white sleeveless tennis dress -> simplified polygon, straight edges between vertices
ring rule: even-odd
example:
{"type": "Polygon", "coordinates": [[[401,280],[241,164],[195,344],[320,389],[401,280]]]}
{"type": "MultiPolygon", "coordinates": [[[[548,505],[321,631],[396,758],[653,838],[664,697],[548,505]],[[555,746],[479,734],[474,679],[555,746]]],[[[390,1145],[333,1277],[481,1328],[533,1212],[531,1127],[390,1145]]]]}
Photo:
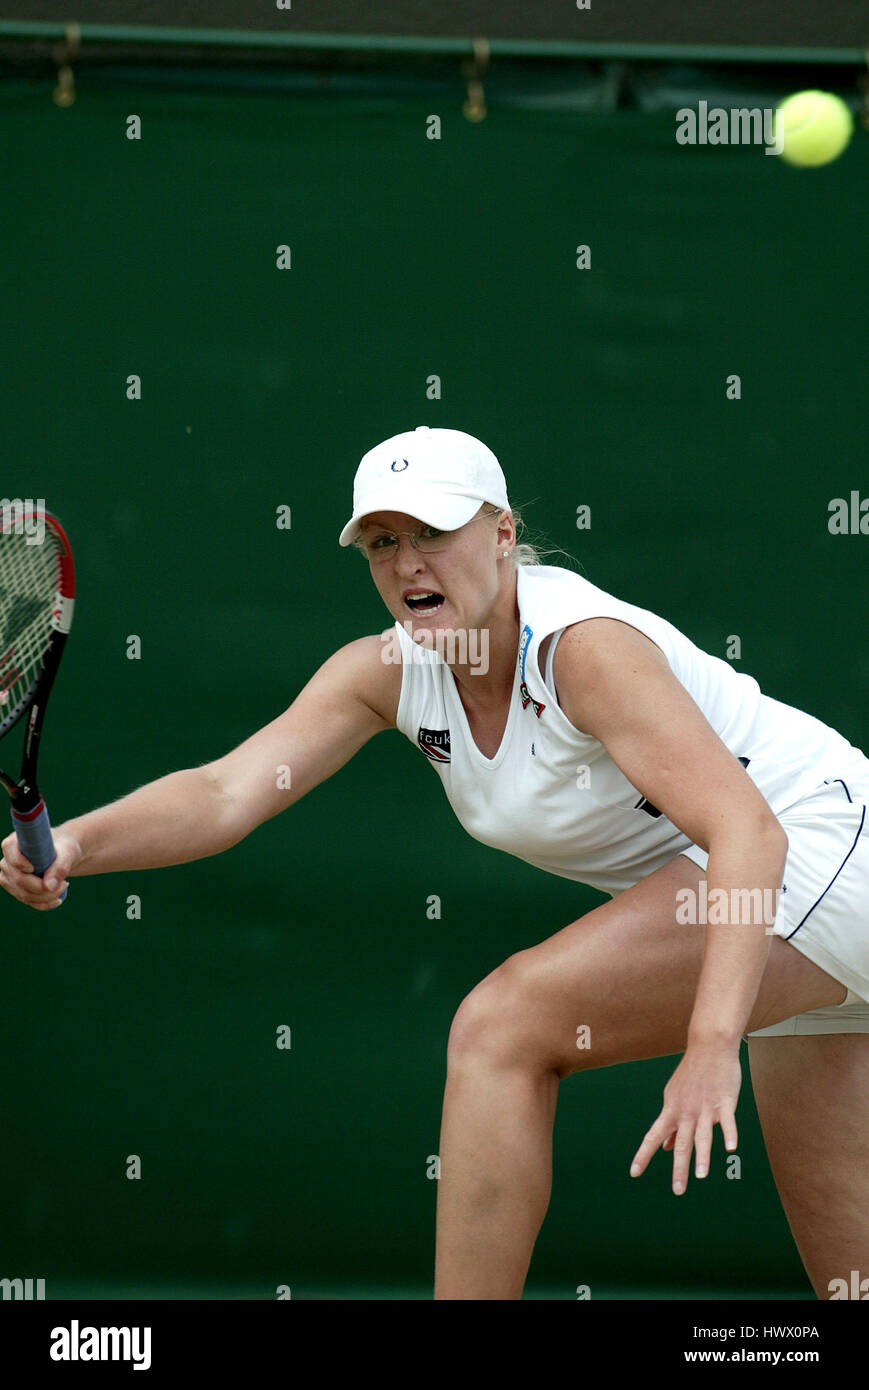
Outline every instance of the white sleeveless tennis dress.
{"type": "Polygon", "coordinates": [[[460,822],[474,838],[560,876],[574,879],[615,896],[683,852],[704,870],[709,857],[631,784],[599,741],[575,729],[558,705],[552,674],[554,649],[564,627],[595,616],[619,619],[644,633],[663,651],[673,671],[730,751],[740,760],[789,835],[781,905],[774,929],[850,990],[843,1005],[806,1014],[759,1033],[869,1031],[869,758],[821,720],[762,694],[755,679],[700,649],[662,617],[610,595],[574,572],[556,566],[517,566],[520,634],[512,698],[501,746],[490,759],[475,744],[450,668],[437,652],[419,648],[399,622],[395,626],[404,668],[396,725],[432,763],[460,822]],[[539,645],[552,633],[544,674],[538,668],[539,645]]]}

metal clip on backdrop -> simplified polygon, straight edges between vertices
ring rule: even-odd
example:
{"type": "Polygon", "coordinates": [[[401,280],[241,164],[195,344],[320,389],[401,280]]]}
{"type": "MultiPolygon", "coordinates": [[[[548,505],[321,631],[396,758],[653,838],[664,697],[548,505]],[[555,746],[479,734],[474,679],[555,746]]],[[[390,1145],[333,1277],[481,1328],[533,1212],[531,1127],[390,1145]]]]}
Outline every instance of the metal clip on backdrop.
{"type": "Polygon", "coordinates": [[[52,57],[57,66],[57,84],[53,92],[53,100],[59,107],[69,107],[75,102],[76,96],[72,60],[76,58],[79,52],[81,37],[80,26],[74,20],[65,23],[65,40],[52,48],[52,57]]]}
{"type": "Polygon", "coordinates": [[[467,97],[463,105],[463,113],[468,121],[479,122],[486,118],[487,113],[482,78],[488,66],[490,54],[490,45],[487,39],[473,39],[474,58],[463,60],[462,71],[467,87],[467,97]]]}

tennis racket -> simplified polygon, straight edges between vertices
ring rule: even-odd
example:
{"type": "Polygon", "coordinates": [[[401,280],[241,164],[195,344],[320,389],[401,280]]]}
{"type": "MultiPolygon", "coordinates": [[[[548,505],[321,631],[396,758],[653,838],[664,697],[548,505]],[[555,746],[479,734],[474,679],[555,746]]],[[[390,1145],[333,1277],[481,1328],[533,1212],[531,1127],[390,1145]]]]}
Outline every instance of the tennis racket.
{"type": "Polygon", "coordinates": [[[17,782],[0,768],[0,781],[12,800],[12,820],[20,849],[33,866],[35,873],[41,877],[56,857],[47,810],[37,785],[37,760],[46,707],[72,621],[74,605],[74,563],[68,539],[57,519],[40,509],[17,501],[0,504],[0,740],[27,715],[21,773],[17,782]]]}

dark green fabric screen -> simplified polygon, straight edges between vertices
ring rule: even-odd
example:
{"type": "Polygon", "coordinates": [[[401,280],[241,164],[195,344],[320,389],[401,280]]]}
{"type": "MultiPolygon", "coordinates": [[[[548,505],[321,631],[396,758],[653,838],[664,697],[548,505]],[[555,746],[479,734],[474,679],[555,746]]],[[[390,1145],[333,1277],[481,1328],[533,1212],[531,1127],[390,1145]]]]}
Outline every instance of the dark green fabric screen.
{"type": "MultiPolygon", "coordinates": [[[[44,790],[58,822],[171,770],[213,759],[280,712],[333,649],[390,623],[359,556],[338,550],[358,457],[381,437],[425,423],[469,430],[494,448],[530,527],[575,556],[593,583],[664,616],[717,656],[739,635],[744,669],[772,696],[803,707],[867,747],[866,536],[829,533],[829,500],[869,492],[864,431],[868,139],[862,129],[835,165],[800,173],[752,148],[679,148],[673,111],[612,111],[593,89],[571,97],[560,66],[527,102],[492,99],[485,122],[464,120],[460,82],[236,87],[230,76],[105,70],[82,77],[69,110],[51,103],[52,82],[9,78],[2,86],[7,215],[0,222],[5,320],[3,495],[41,497],[66,523],[78,558],[80,606],[44,736],[44,790]],[[441,141],[425,138],[430,113],[443,120],[441,141]],[[291,270],[276,269],[276,247],[291,246],[291,270]],[[125,138],[129,115],[142,118],[142,140],[125,138]],[[577,245],[591,247],[591,269],[575,268],[577,245]],[[142,400],[126,399],[129,375],[141,376],[142,400]],[[742,399],[727,400],[726,379],[739,374],[742,399]],[[591,506],[591,529],[576,530],[579,505],[591,506]],[[129,636],[141,637],[141,660],[127,659],[129,636]]],[[[429,767],[398,732],[376,737],[344,771],[226,855],[179,869],[75,880],[62,912],[42,917],[2,901],[4,1102],[2,1276],[45,1277],[48,1295],[272,1297],[280,1284],[297,1296],[430,1297],[436,1184],[425,1175],[438,1141],[447,1031],[463,995],[510,954],[550,935],[603,899],[470,841],[453,818],[429,767]],[[129,1154],[142,1157],[142,1180],[126,1179],[129,1154]],[[279,1026],[291,1027],[291,1049],[275,1049],[279,1026]],[[441,920],[425,915],[430,894],[441,896],[441,920]],[[141,920],[127,919],[129,895],[141,897],[141,920]]],[[[811,1296],[768,1173],[746,1072],[740,1108],[742,1179],[727,1181],[719,1135],[711,1178],[674,1202],[663,1156],[638,1184],[626,1172],[673,1065],[659,1060],[569,1078],[558,1103],[553,1201],[532,1264],[527,1297],[618,1296],[811,1296]]]]}

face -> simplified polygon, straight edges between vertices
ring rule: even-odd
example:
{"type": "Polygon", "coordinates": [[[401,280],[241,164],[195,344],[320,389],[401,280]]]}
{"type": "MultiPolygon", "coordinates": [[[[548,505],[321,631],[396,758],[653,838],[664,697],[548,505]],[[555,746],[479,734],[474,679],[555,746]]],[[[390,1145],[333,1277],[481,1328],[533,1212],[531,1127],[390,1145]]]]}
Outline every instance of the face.
{"type": "MultiPolygon", "coordinates": [[[[391,615],[415,637],[418,633],[454,630],[487,628],[502,580],[506,578],[507,564],[502,558],[504,549],[510,549],[516,534],[510,513],[483,515],[492,509],[485,504],[468,525],[444,534],[448,539],[443,548],[429,554],[414,547],[408,534],[398,534],[399,548],[390,558],[378,562],[375,554],[370,561],[371,576],[391,615]]],[[[366,543],[375,542],[379,535],[417,530],[426,525],[417,518],[398,512],[377,512],[363,518],[360,531],[366,543]]]]}

